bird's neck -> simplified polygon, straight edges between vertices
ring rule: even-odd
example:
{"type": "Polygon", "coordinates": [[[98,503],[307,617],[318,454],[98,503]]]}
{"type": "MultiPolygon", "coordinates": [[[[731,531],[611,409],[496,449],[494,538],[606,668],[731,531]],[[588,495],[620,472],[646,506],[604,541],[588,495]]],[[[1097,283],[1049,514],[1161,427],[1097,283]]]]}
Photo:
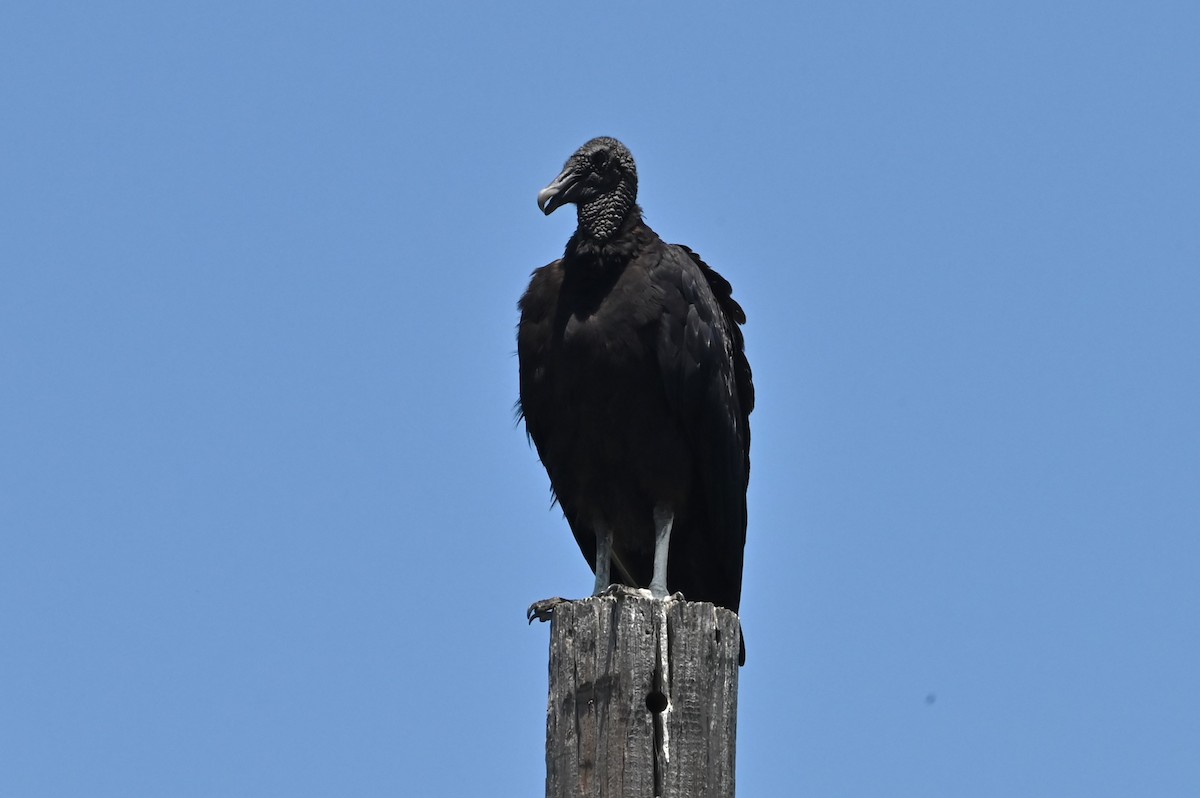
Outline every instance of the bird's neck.
{"type": "Polygon", "coordinates": [[[579,208],[579,227],[568,243],[565,254],[568,261],[587,271],[598,269],[603,272],[613,268],[622,268],[644,245],[644,225],[640,209],[635,203],[613,220],[603,220],[604,235],[600,235],[594,227],[589,227],[585,220],[584,205],[579,208]]]}
{"type": "Polygon", "coordinates": [[[588,202],[577,205],[577,235],[603,246],[616,236],[632,212],[637,212],[634,189],[626,182],[622,182],[613,190],[600,195],[588,202]]]}

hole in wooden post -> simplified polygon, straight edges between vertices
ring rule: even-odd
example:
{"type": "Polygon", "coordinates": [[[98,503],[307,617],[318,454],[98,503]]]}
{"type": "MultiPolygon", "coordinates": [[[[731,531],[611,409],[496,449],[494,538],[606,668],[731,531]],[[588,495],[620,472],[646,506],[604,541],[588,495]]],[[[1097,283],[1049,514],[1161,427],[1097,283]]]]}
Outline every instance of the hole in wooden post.
{"type": "Polygon", "coordinates": [[[655,690],[648,693],[646,700],[646,705],[648,710],[655,714],[662,713],[667,707],[667,697],[661,691],[655,690]]]}
{"type": "Polygon", "coordinates": [[[714,633],[715,641],[718,645],[721,641],[721,630],[718,628],[716,628],[714,633]]]}

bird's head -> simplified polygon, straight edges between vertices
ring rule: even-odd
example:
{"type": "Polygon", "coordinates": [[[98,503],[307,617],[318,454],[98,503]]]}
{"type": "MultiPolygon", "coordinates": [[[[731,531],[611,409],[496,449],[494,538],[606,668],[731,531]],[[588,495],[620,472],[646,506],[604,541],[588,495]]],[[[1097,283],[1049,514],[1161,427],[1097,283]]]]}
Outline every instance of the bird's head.
{"type": "Polygon", "coordinates": [[[579,210],[580,226],[582,231],[601,238],[611,235],[630,210],[635,207],[637,187],[636,167],[630,151],[618,140],[608,137],[597,137],[587,142],[571,156],[558,176],[537,194],[538,207],[547,215],[565,204],[575,203],[579,210]]]}

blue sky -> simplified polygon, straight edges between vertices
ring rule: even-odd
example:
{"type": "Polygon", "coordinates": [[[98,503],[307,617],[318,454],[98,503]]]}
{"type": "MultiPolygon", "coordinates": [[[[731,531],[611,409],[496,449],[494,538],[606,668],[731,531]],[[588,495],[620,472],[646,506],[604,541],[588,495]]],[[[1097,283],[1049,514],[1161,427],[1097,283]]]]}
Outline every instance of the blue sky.
{"type": "Polygon", "coordinates": [[[542,791],[547,629],[523,622],[530,600],[587,593],[592,579],[549,495],[546,475],[514,422],[516,302],[532,269],[558,256],[574,224],[570,213],[541,217],[534,197],[578,144],[600,133],[622,138],[638,160],[646,219],[668,240],[691,245],[730,280],[749,316],[746,337],[757,389],[743,614],[750,654],[742,674],[737,775],[742,796],[1186,796],[1200,791],[1200,198],[1200,12],[1193,3],[845,3],[746,7],[617,3],[528,5],[9,3],[0,14],[0,729],[0,794],[13,796],[536,795],[542,791]]]}

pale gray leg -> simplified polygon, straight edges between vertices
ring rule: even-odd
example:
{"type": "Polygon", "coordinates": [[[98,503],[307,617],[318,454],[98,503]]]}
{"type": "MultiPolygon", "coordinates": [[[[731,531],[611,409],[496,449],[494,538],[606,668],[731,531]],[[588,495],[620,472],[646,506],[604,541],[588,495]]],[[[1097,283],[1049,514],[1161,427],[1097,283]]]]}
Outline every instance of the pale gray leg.
{"type": "Polygon", "coordinates": [[[610,578],[612,550],[612,529],[606,525],[596,523],[595,527],[596,537],[596,556],[595,579],[593,596],[599,596],[611,583],[610,578]]]}
{"type": "Polygon", "coordinates": [[[664,599],[668,596],[667,577],[668,556],[670,535],[673,523],[673,513],[668,505],[658,504],[654,507],[655,539],[655,544],[652,579],[649,587],[653,597],[657,599],[664,599]]]}

